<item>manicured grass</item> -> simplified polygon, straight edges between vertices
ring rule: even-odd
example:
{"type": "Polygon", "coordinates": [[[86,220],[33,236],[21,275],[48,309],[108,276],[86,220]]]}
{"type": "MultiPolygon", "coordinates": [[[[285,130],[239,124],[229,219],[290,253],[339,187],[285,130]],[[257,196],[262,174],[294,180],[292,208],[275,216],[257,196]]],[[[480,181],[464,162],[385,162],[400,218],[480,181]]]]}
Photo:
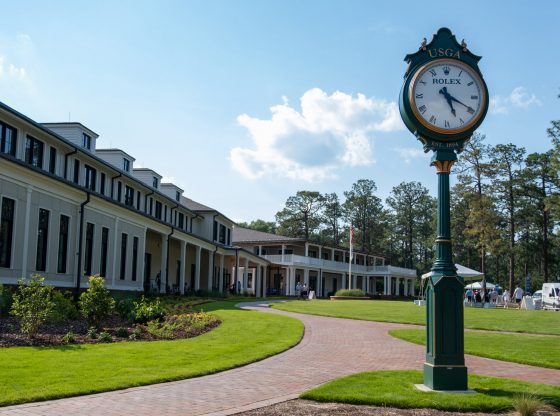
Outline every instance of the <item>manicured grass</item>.
{"type": "Polygon", "coordinates": [[[21,347],[0,349],[0,405],[4,405],[119,389],[203,375],[250,363],[280,352],[298,343],[303,334],[303,326],[301,322],[293,318],[250,311],[234,310],[234,302],[214,302],[199,306],[206,311],[212,311],[223,323],[217,328],[196,338],[173,341],[141,342],[55,347],[21,347]]]}
{"type": "Polygon", "coordinates": [[[377,372],[362,373],[338,379],[303,393],[300,398],[324,402],[338,402],[363,405],[369,405],[402,408],[429,408],[450,411],[477,412],[498,412],[507,410],[512,408],[512,400],[514,396],[524,393],[530,393],[540,398],[552,406],[560,407],[560,388],[548,385],[498,378],[469,375],[469,388],[476,390],[478,394],[466,394],[422,392],[416,389],[413,384],[423,384],[423,374],[418,371],[381,371],[377,372]]]}
{"type": "MultiPolygon", "coordinates": [[[[409,301],[357,300],[340,301],[322,300],[296,301],[274,304],[272,307],[287,311],[326,316],[374,321],[403,323],[425,325],[426,311],[425,306],[418,306],[409,301]]],[[[537,311],[501,309],[465,308],[465,328],[501,331],[535,333],[560,335],[560,313],[548,311],[537,311]]]]}
{"type": "MultiPolygon", "coordinates": [[[[500,360],[532,365],[535,366],[560,369],[560,337],[554,336],[510,334],[503,334],[487,332],[470,332],[465,332],[465,352],[469,354],[500,360]]],[[[400,329],[396,330],[390,330],[389,334],[400,339],[422,345],[425,345],[425,331],[418,329],[400,329]]]]}

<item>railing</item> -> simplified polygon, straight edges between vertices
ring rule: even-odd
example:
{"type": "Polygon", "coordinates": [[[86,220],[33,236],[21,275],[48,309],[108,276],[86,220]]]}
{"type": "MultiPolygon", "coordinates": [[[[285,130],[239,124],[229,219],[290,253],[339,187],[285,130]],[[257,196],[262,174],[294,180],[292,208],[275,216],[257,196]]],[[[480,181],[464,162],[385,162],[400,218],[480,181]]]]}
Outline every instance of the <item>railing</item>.
{"type": "MultiPolygon", "coordinates": [[[[326,270],[331,270],[339,272],[347,272],[349,267],[348,263],[338,262],[335,261],[297,255],[289,254],[283,255],[263,255],[262,257],[274,263],[289,266],[303,266],[320,268],[326,270]]],[[[368,266],[356,264],[352,264],[352,273],[368,273],[383,274],[400,275],[410,277],[416,277],[416,270],[392,266],[368,266]]]]}

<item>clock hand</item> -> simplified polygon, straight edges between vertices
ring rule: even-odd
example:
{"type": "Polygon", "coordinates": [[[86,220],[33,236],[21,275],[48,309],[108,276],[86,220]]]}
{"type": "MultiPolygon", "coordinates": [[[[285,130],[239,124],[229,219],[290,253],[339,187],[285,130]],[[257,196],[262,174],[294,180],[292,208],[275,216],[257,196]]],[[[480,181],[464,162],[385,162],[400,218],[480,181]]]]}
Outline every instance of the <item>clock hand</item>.
{"type": "Polygon", "coordinates": [[[438,93],[443,94],[451,109],[451,113],[455,116],[456,116],[456,112],[453,106],[450,94],[447,92],[447,88],[445,87],[444,87],[438,91],[440,92],[438,93]]]}
{"type": "Polygon", "coordinates": [[[449,94],[449,96],[451,100],[456,102],[466,107],[467,109],[472,111],[473,113],[474,111],[475,110],[471,107],[465,104],[459,100],[449,94]]]}

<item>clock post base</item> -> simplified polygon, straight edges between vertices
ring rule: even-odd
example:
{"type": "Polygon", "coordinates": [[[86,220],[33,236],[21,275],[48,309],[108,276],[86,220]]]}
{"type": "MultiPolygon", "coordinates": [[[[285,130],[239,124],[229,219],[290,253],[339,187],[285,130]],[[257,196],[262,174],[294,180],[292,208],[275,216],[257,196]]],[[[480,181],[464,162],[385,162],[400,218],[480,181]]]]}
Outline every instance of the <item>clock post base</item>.
{"type": "Polygon", "coordinates": [[[426,362],[424,365],[424,385],[433,390],[438,390],[445,391],[449,390],[456,391],[463,391],[468,390],[468,376],[467,367],[463,366],[435,366],[426,362]]]}

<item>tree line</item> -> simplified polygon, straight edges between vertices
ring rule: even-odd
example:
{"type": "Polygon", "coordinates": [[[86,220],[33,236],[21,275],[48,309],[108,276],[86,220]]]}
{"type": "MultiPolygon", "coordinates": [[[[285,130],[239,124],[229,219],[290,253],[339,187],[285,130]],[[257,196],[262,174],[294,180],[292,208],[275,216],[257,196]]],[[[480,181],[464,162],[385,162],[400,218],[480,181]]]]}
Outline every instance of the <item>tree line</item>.
{"type": "MultiPolygon", "coordinates": [[[[560,273],[560,236],[558,226],[560,215],[560,120],[554,120],[546,131],[552,142],[549,150],[543,153],[527,153],[525,148],[510,143],[491,146],[485,142],[485,135],[475,134],[467,144],[452,172],[456,180],[451,192],[452,237],[455,262],[480,271],[489,279],[511,290],[517,285],[525,287],[526,277],[530,278],[534,291],[544,282],[559,280],[560,273]]],[[[360,179],[340,196],[335,193],[322,194],[314,191],[300,191],[289,197],[273,222],[258,220],[240,226],[283,235],[302,238],[325,245],[348,247],[350,224],[355,228],[355,249],[367,253],[383,255],[391,265],[418,269],[419,274],[430,270],[434,256],[433,244],[436,232],[436,200],[420,182],[404,182],[394,187],[384,202],[376,195],[377,187],[372,179],[360,179]]]]}

